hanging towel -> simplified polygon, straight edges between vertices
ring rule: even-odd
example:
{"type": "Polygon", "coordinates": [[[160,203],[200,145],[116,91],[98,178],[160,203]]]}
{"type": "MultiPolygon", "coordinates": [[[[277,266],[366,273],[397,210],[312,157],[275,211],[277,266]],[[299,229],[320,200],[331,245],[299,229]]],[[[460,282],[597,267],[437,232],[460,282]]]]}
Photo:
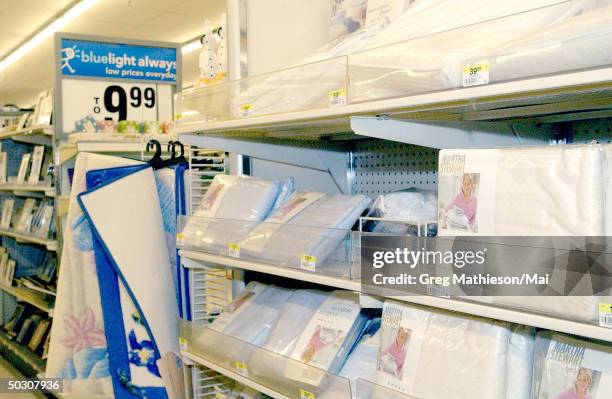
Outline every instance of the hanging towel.
{"type": "Polygon", "coordinates": [[[78,200],[92,228],[97,269],[100,286],[105,328],[109,351],[115,398],[130,398],[134,395],[156,398],[168,398],[156,362],[169,352],[178,353],[178,309],[176,291],[171,283],[173,279],[155,173],[148,164],[137,167],[126,167],[87,172],[88,191],[79,195],[78,200]]]}
{"type": "Polygon", "coordinates": [[[104,328],[97,273],[93,249],[93,240],[90,226],[76,200],[78,194],[86,190],[86,174],[89,170],[139,164],[138,162],[122,158],[86,153],[79,153],[76,159],[66,226],[64,233],[64,241],[54,314],[46,373],[49,378],[64,378],[64,392],[69,393],[113,397],[113,389],[110,375],[107,342],[104,332],[104,328]]]}

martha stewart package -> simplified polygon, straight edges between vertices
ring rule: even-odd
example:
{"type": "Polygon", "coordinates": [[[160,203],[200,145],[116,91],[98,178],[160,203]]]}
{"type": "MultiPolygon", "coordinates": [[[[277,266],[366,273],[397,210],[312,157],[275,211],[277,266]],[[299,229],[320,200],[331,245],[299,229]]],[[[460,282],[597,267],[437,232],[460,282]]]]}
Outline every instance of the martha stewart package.
{"type": "Polygon", "coordinates": [[[285,373],[286,378],[315,386],[319,386],[324,377],[324,370],[334,373],[338,373],[362,329],[367,318],[360,316],[361,308],[354,293],[341,291],[336,291],[326,299],[307,325],[297,342],[297,343],[290,357],[300,361],[288,363],[285,373]]]}
{"type": "Polygon", "coordinates": [[[538,335],[536,347],[533,388],[533,398],[540,399],[572,399],[576,398],[591,399],[607,399],[612,397],[612,347],[551,332],[543,332],[538,335]]]}

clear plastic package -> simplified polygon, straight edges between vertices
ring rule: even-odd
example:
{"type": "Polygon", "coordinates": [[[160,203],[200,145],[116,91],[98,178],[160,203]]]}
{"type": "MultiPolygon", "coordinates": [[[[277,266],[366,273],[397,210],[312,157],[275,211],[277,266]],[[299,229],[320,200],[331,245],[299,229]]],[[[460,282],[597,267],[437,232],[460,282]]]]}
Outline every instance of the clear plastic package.
{"type": "Polygon", "coordinates": [[[534,366],[534,375],[532,397],[536,399],[564,398],[608,398],[612,390],[612,346],[608,343],[604,343],[584,340],[552,332],[543,331],[538,333],[534,366]]]}
{"type": "Polygon", "coordinates": [[[435,310],[426,310],[422,308],[388,301],[384,303],[380,342],[377,379],[377,384],[423,399],[451,398],[456,399],[505,398],[508,379],[508,356],[511,331],[507,323],[497,322],[435,310]]]}

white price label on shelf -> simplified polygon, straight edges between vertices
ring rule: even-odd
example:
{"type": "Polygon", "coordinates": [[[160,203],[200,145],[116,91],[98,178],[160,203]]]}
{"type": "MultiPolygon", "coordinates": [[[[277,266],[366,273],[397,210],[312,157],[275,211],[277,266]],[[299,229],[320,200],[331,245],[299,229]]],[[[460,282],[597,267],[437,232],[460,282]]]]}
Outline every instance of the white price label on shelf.
{"type": "Polygon", "coordinates": [[[184,338],[183,337],[179,337],[179,344],[180,348],[184,350],[188,349],[188,341],[184,338]]]}
{"type": "Polygon", "coordinates": [[[140,122],[149,121],[168,121],[173,119],[173,99],[172,88],[169,84],[129,83],[91,80],[67,79],[62,81],[62,120],[64,132],[69,133],[75,131],[75,123],[90,115],[97,121],[109,118],[115,121],[122,120],[132,120],[140,122]]]}
{"type": "Polygon", "coordinates": [[[612,304],[604,303],[600,303],[599,306],[599,322],[600,326],[605,327],[612,328],[612,304]]]}
{"type": "Polygon", "coordinates": [[[316,264],[317,260],[316,257],[309,255],[302,255],[300,259],[300,267],[301,269],[313,272],[316,270],[316,264]]]}
{"type": "Polygon", "coordinates": [[[236,361],[235,364],[235,368],[237,373],[245,377],[248,377],[248,370],[247,366],[244,362],[240,361],[236,361]]]}
{"type": "Polygon", "coordinates": [[[228,246],[228,256],[231,257],[236,258],[240,258],[240,246],[236,244],[232,243],[229,243],[228,246]]]}
{"type": "Polygon", "coordinates": [[[479,63],[472,64],[463,68],[463,87],[467,87],[488,84],[490,80],[490,70],[488,62],[481,62],[479,63]]]}
{"type": "Polygon", "coordinates": [[[339,90],[335,90],[328,93],[329,101],[329,106],[331,107],[342,106],[347,104],[347,94],[346,89],[337,89],[339,90]]]}
{"type": "Polygon", "coordinates": [[[316,395],[311,392],[308,391],[303,389],[300,389],[299,394],[300,392],[300,399],[316,399],[316,395]]]}

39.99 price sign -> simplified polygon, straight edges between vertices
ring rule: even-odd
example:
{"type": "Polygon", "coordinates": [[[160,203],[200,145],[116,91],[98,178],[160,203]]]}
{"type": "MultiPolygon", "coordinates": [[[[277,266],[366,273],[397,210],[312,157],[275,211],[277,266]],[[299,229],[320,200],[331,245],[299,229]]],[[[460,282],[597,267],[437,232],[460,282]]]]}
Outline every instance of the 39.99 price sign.
{"type": "Polygon", "coordinates": [[[115,121],[126,120],[132,120],[140,122],[157,120],[161,121],[172,120],[172,85],[164,84],[130,83],[73,79],[67,79],[62,81],[62,94],[63,126],[64,132],[73,132],[76,124],[74,123],[91,114],[96,121],[107,119],[111,119],[115,121]]]}

